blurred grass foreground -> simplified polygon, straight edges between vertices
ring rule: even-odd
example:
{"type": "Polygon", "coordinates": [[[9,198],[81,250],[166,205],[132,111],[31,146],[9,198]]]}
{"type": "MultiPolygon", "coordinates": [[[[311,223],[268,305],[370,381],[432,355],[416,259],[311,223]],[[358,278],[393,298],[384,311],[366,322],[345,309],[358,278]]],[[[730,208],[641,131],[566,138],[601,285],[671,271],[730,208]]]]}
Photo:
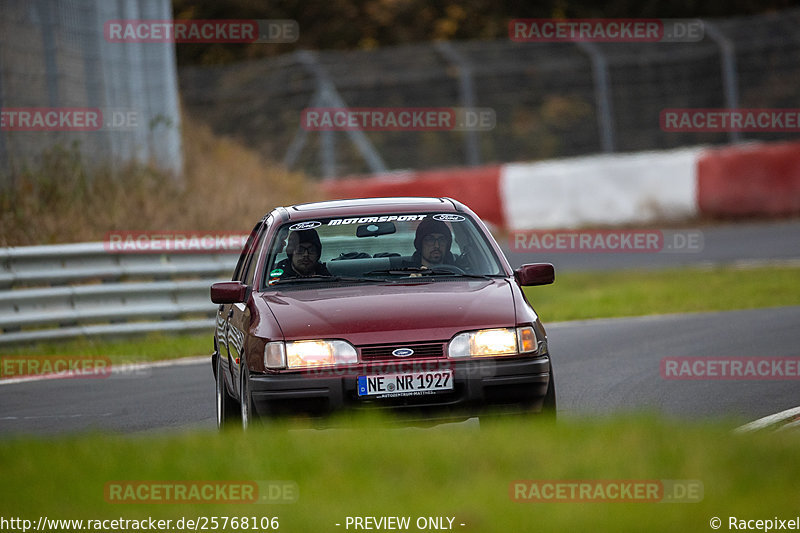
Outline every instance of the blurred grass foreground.
{"type": "Polygon", "coordinates": [[[520,418],[501,419],[489,425],[452,424],[428,428],[400,428],[388,420],[369,417],[346,420],[336,429],[312,430],[300,423],[260,425],[245,433],[205,431],[165,435],[120,436],[97,434],[42,439],[18,438],[0,441],[0,459],[4,482],[0,488],[0,517],[18,516],[36,522],[38,516],[60,519],[155,519],[206,518],[229,519],[228,531],[236,531],[230,519],[272,523],[280,531],[346,531],[347,517],[408,517],[413,531],[419,518],[437,517],[446,529],[465,531],[707,531],[712,517],[720,518],[726,527],[731,516],[740,519],[794,519],[797,514],[798,445],[799,433],[733,434],[728,423],[674,423],[646,415],[602,419],[562,419],[556,426],[520,418]],[[228,497],[164,501],[164,487],[204,484],[290,487],[284,498],[270,498],[260,503],[232,503],[228,497]],[[578,498],[568,488],[579,483],[605,491],[578,498]],[[654,494],[618,493],[610,488],[658,486],[654,494]],[[146,492],[126,489],[146,485],[146,492]]]}

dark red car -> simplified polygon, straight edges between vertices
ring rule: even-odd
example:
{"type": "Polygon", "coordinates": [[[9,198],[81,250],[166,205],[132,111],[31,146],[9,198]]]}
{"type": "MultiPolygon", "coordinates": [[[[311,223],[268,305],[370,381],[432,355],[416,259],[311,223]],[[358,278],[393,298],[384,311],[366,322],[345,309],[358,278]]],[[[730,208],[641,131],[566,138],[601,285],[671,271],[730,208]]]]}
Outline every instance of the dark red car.
{"type": "Polygon", "coordinates": [[[529,264],[513,270],[484,224],[467,206],[448,198],[382,198],[318,202],[274,209],[255,225],[230,281],[213,284],[210,299],[219,305],[212,362],[216,381],[216,412],[220,428],[237,419],[245,428],[254,418],[293,414],[325,415],[343,409],[383,409],[425,418],[463,418],[495,410],[556,413],[555,386],[545,330],[520,287],[553,283],[555,274],[551,264],[529,264]]]}

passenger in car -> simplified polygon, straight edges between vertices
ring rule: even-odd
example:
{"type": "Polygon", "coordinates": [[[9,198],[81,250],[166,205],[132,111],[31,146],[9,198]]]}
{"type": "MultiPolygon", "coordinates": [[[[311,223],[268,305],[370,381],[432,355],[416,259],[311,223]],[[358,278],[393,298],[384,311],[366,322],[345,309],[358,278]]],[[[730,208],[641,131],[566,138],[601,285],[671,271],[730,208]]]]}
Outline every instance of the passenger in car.
{"type": "Polygon", "coordinates": [[[452,242],[452,235],[450,230],[444,222],[432,219],[425,219],[417,227],[414,243],[415,251],[411,258],[411,263],[405,266],[422,266],[430,268],[443,264],[455,264],[455,260],[450,250],[452,242]]]}
{"type": "Polygon", "coordinates": [[[283,270],[279,275],[280,279],[315,276],[331,276],[325,264],[319,261],[322,247],[320,239],[315,229],[309,229],[290,232],[285,251],[288,257],[277,264],[272,272],[276,274],[276,270],[283,270]]]}

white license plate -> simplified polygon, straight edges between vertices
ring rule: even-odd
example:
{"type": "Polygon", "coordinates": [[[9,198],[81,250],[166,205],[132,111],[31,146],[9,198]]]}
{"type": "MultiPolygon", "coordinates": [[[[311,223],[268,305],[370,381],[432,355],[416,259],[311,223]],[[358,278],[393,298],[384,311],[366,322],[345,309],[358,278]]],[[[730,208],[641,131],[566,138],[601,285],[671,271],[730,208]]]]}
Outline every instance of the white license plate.
{"type": "Polygon", "coordinates": [[[359,397],[374,397],[378,398],[421,395],[443,391],[453,390],[453,378],[451,370],[442,370],[438,371],[416,372],[399,374],[358,376],[357,387],[359,397]]]}

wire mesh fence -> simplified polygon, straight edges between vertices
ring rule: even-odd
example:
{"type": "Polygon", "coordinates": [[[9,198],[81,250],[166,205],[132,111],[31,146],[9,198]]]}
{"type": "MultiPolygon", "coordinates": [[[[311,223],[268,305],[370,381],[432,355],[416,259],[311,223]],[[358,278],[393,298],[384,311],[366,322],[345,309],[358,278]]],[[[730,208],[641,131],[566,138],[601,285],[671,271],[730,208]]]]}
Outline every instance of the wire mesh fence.
{"type": "Polygon", "coordinates": [[[131,161],[152,162],[177,174],[182,167],[179,129],[180,123],[174,45],[145,43],[110,44],[104,36],[104,22],[115,19],[171,19],[170,0],[135,0],[123,2],[96,0],[7,0],[0,3],[0,107],[3,123],[0,129],[0,170],[7,180],[17,170],[37,161],[45,150],[56,146],[78,150],[88,162],[115,167],[131,161]]]}
{"type": "Polygon", "coordinates": [[[178,85],[185,109],[220,133],[239,138],[273,160],[315,176],[330,177],[397,169],[418,169],[544,159],[603,152],[623,152],[753,140],[777,140],[796,136],[796,131],[730,132],[666,131],[659,122],[662,110],[677,108],[797,108],[800,77],[800,9],[750,17],[704,21],[705,35],[699,42],[623,43],[477,41],[418,44],[373,50],[300,52],[281,57],[218,67],[183,67],[176,78],[173,43],[110,43],[103,33],[103,23],[115,19],[171,19],[169,0],[135,0],[131,2],[106,2],[99,0],[12,0],[0,3],[0,107],[4,111],[26,109],[97,109],[104,113],[98,128],[48,129],[0,128],[0,170],[6,171],[34,161],[46,147],[75,145],[90,161],[114,165],[132,160],[149,161],[177,172],[181,167],[178,85]],[[495,126],[487,131],[309,131],[300,124],[304,109],[322,106],[356,108],[490,108],[495,114],[495,126]],[[124,119],[130,111],[135,115],[135,126],[124,119]]]}
{"type": "Polygon", "coordinates": [[[755,140],[775,140],[795,137],[797,132],[675,132],[662,129],[659,118],[662,110],[677,108],[798,108],[800,77],[800,9],[758,16],[704,21],[705,33],[699,42],[612,43],[480,41],[421,44],[366,51],[300,52],[282,57],[219,67],[184,67],[179,72],[184,109],[212,125],[217,132],[239,138],[267,156],[316,176],[332,177],[394,169],[416,169],[544,159],[603,152],[623,152],[755,140]],[[301,125],[302,110],[330,101],[331,93],[348,108],[453,107],[472,105],[495,110],[496,124],[491,131],[365,131],[361,140],[344,131],[306,131],[301,125]]]}

